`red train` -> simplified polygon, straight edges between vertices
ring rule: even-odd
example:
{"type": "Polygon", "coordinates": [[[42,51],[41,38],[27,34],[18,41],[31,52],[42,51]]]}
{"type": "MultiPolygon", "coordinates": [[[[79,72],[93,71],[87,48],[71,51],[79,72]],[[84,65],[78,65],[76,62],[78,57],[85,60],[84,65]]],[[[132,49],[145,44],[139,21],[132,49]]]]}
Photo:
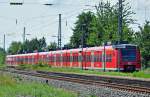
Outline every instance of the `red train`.
{"type": "Polygon", "coordinates": [[[115,70],[127,71],[131,71],[140,70],[141,68],[140,52],[136,45],[128,44],[121,44],[119,45],[104,46],[96,47],[91,47],[80,49],[75,49],[63,50],[44,52],[33,53],[23,54],[11,55],[7,55],[6,62],[7,64],[12,66],[22,64],[37,64],[40,62],[44,62],[42,63],[48,64],[55,67],[71,67],[76,68],[91,69],[112,70],[117,71],[115,70]]]}

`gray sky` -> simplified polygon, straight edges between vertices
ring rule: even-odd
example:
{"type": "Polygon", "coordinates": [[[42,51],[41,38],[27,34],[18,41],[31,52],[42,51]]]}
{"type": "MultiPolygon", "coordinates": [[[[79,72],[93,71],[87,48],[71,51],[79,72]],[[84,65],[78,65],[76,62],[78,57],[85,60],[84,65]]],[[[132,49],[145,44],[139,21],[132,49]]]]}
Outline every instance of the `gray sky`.
{"type": "MultiPolygon", "coordinates": [[[[46,39],[48,44],[51,42],[57,42],[57,38],[51,36],[57,35],[58,29],[58,14],[61,13],[62,15],[62,31],[63,35],[62,42],[64,44],[68,43],[72,34],[72,30],[70,29],[74,27],[74,23],[76,20],[76,16],[84,10],[87,9],[91,9],[92,11],[96,10],[94,8],[85,6],[86,5],[93,5],[98,4],[99,1],[102,1],[100,0],[24,0],[24,4],[23,6],[10,6],[9,3],[11,1],[22,2],[23,0],[0,0],[0,46],[3,47],[3,38],[4,32],[6,35],[6,48],[8,48],[9,44],[13,41],[22,41],[23,39],[22,40],[23,27],[26,27],[26,33],[31,34],[31,35],[25,37],[29,40],[36,37],[40,38],[44,36],[46,39]],[[53,6],[47,6],[41,5],[46,2],[54,4],[53,6]],[[16,18],[17,20],[17,25],[16,22],[16,18]]],[[[144,23],[145,19],[150,20],[150,0],[128,0],[132,6],[132,10],[136,13],[133,18],[139,21],[136,22],[142,25],[144,23]]],[[[113,3],[112,4],[118,1],[119,0],[109,0],[113,3]]],[[[137,25],[133,25],[135,26],[131,26],[136,30],[137,30],[137,25]]]]}

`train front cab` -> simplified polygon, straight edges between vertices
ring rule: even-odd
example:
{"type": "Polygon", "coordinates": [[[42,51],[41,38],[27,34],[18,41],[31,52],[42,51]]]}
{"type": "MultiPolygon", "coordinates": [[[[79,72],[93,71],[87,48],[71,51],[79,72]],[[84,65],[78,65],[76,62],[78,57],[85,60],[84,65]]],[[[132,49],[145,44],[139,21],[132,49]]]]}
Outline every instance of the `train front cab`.
{"type": "Polygon", "coordinates": [[[118,64],[119,62],[118,68],[119,70],[127,72],[128,71],[139,71],[141,69],[140,52],[138,48],[137,47],[137,46],[129,44],[124,44],[117,46],[120,48],[117,48],[119,53],[119,58],[118,56],[119,61],[118,64]]]}

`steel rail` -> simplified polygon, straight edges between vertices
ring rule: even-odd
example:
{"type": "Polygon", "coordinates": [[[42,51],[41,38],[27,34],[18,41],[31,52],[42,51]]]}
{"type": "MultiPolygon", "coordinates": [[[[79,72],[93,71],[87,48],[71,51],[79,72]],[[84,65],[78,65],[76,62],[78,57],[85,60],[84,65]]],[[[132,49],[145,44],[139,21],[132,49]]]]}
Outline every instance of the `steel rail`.
{"type": "Polygon", "coordinates": [[[49,74],[36,72],[34,70],[33,72],[29,71],[17,70],[12,71],[8,70],[2,70],[5,71],[13,73],[21,74],[31,76],[39,77],[49,79],[58,80],[71,82],[83,84],[88,85],[94,85],[98,87],[101,86],[110,88],[120,90],[126,91],[139,93],[143,93],[150,94],[150,88],[144,87],[134,86],[121,84],[111,83],[102,81],[98,81],[87,79],[89,80],[85,79],[75,78],[63,76],[57,75],[53,74],[55,75],[50,74],[52,75],[49,74]]]}

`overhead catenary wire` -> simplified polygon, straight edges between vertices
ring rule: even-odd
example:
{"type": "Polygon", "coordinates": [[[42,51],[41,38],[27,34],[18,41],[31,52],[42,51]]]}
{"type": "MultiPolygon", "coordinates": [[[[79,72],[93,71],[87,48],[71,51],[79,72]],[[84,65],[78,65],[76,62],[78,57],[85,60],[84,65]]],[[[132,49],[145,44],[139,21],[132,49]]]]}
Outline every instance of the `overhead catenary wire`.
{"type": "MultiPolygon", "coordinates": [[[[38,32],[33,30],[41,29],[39,30],[47,28],[54,24],[58,22],[58,20],[55,21],[50,22],[46,23],[42,24],[44,23],[41,24],[43,25],[37,28],[35,28],[33,29],[28,31],[32,32],[35,31],[33,32],[38,32]]],[[[70,18],[74,16],[73,13],[74,14],[79,13],[77,12],[72,11],[73,15],[72,13],[71,15],[70,15],[66,17],[61,21],[65,22],[63,21],[67,18],[70,18]]],[[[12,27],[9,29],[9,31],[6,32],[12,32],[11,29],[12,29],[16,28],[16,30],[17,30],[16,26],[16,25],[12,27]]],[[[14,35],[12,36],[17,35],[18,35],[18,33],[14,33],[10,36],[14,35]]],[[[34,26],[37,27],[37,24],[34,26]]],[[[16,32],[20,32],[21,31],[16,31],[16,32]]],[[[10,34],[12,33],[8,33],[10,34]]],[[[20,34],[22,34],[21,32],[20,34]]],[[[71,11],[70,10],[70,12],[71,12],[71,11]]],[[[67,12],[66,11],[66,13],[67,13],[67,12]]],[[[14,19],[15,19],[15,18],[14,17],[14,19]]],[[[33,28],[33,25],[32,27],[33,28]]],[[[19,29],[18,28],[18,30],[19,30],[19,29]]]]}
{"type": "MultiPolygon", "coordinates": [[[[45,24],[40,24],[43,26],[39,27],[37,25],[37,24],[32,26],[32,28],[36,27],[40,28],[38,29],[42,29],[44,26],[44,28],[49,26],[50,28],[50,25],[54,25],[53,24],[58,22],[58,20],[50,22],[49,22],[45,24]]],[[[63,20],[69,19],[73,17],[75,17],[73,16],[80,12],[79,9],[77,12],[73,11],[69,11],[73,14],[70,14],[64,17],[62,17],[62,22],[67,22],[63,20]]],[[[66,13],[68,13],[67,11],[66,13]]]]}

